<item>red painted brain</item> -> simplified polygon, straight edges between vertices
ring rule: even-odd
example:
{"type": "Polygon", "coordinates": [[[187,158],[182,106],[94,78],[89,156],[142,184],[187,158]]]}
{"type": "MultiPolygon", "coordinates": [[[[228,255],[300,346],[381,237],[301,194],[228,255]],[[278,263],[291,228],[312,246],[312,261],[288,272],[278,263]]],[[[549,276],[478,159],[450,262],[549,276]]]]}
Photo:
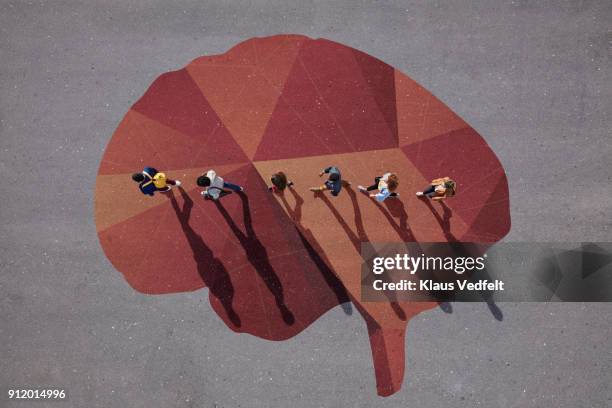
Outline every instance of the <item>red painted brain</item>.
{"type": "Polygon", "coordinates": [[[223,55],[200,57],[182,69],[161,75],[127,113],[110,140],[101,162],[96,183],[95,213],[98,236],[106,255],[133,288],[142,293],[159,294],[192,291],[208,287],[211,306],[232,330],[276,341],[295,336],[331,308],[343,303],[348,313],[350,300],[367,322],[379,395],[389,395],[400,389],[404,371],[405,332],[408,319],[436,303],[403,302],[398,304],[360,301],[361,242],[407,241],[436,242],[451,239],[479,242],[496,242],[508,232],[510,224],[507,178],[499,161],[479,134],[425,89],[392,67],[359,51],[325,39],[314,40],[295,34],[245,40],[223,55]],[[337,165],[353,185],[371,183],[373,177],[391,169],[400,176],[400,199],[378,204],[348,188],[337,197],[316,197],[307,188],[319,184],[318,171],[329,165],[337,165]],[[450,176],[458,182],[458,195],[446,201],[453,214],[445,226],[438,211],[414,197],[432,178],[450,176]],[[173,194],[144,197],[129,176],[146,166],[154,167],[183,182],[182,189],[173,189],[173,194]],[[216,203],[203,200],[194,179],[210,167],[227,180],[244,186],[247,196],[231,195],[216,203]],[[295,189],[279,196],[266,190],[271,173],[284,170],[295,183],[295,189]]]}

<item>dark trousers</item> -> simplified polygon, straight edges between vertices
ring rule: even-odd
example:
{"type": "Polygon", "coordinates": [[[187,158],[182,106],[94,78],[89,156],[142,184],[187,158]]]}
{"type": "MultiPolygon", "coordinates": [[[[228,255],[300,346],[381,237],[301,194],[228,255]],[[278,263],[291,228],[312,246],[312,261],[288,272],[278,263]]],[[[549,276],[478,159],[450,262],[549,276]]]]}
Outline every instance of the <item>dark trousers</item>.
{"type": "Polygon", "coordinates": [[[428,188],[423,191],[423,195],[424,195],[430,198],[436,195],[435,191],[435,187],[437,186],[431,185],[428,188]]]}
{"type": "MultiPolygon", "coordinates": [[[[378,184],[380,180],[382,177],[378,176],[380,177],[375,177],[374,182],[374,184],[366,188],[367,191],[373,191],[378,189],[378,184]]],[[[393,192],[391,192],[390,194],[390,198],[391,197],[397,196],[397,193],[393,192]]]]}
{"type": "Polygon", "coordinates": [[[381,178],[382,177],[375,177],[374,182],[374,184],[366,188],[367,191],[371,191],[379,189],[378,188],[378,184],[381,178]]]}

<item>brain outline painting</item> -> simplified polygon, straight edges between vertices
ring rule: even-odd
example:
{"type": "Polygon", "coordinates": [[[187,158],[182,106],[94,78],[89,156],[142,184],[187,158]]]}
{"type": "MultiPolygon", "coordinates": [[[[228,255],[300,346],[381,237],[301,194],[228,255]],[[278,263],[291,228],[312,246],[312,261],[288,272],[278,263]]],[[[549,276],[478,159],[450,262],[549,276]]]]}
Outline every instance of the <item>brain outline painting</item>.
{"type": "Polygon", "coordinates": [[[95,218],[100,243],[108,259],[136,291],[147,294],[188,292],[208,287],[211,306],[230,329],[277,341],[292,338],[333,307],[342,304],[347,314],[354,305],[366,322],[371,347],[378,395],[388,396],[400,389],[404,377],[405,333],[410,318],[437,305],[431,302],[360,302],[361,243],[402,241],[441,242],[451,239],[494,243],[506,235],[510,227],[508,187],[505,172],[494,153],[476,131],[415,81],[374,57],[332,41],[295,35],[280,35],[243,41],[224,54],[197,58],[181,70],[162,74],[128,111],[110,140],[99,167],[95,195],[95,218]],[[308,192],[307,187],[319,181],[319,170],[332,164],[339,166],[348,181],[365,183],[390,168],[400,176],[399,199],[376,203],[348,186],[337,198],[308,192]],[[184,183],[167,195],[142,196],[130,178],[130,174],[152,165],[184,183]],[[203,200],[194,179],[209,169],[245,187],[246,195],[233,194],[216,203],[203,200]],[[458,183],[458,194],[444,205],[427,205],[412,195],[435,177],[451,175],[458,183]],[[266,187],[271,174],[284,170],[296,185],[282,194],[271,194],[266,187]]]}

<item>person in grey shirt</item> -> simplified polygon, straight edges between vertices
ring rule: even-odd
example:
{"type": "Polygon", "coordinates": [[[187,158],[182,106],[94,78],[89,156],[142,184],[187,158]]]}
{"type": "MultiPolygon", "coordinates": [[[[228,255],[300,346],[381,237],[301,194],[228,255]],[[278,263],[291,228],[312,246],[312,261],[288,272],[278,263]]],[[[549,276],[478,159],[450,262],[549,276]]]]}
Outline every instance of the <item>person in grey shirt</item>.
{"type": "Polygon", "coordinates": [[[201,193],[205,199],[217,200],[223,196],[231,193],[232,192],[242,192],[245,190],[241,186],[224,181],[224,179],[217,175],[213,169],[207,171],[207,173],[197,178],[197,185],[206,188],[201,193]]]}

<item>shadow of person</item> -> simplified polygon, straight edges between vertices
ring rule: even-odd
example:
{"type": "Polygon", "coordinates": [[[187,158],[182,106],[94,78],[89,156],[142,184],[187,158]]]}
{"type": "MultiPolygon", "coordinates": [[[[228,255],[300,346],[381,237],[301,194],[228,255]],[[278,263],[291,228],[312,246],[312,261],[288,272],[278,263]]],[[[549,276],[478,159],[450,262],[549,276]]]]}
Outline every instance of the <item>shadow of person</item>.
{"type": "Polygon", "coordinates": [[[245,252],[248,260],[262,279],[271,293],[274,297],[283,320],[288,325],[293,325],[295,321],[295,317],[285,304],[282,284],[271,264],[269,258],[267,251],[257,236],[252,225],[252,220],[248,198],[245,193],[239,192],[237,194],[240,198],[242,202],[244,222],[246,233],[243,233],[223,206],[219,200],[213,201],[230,228],[239,241],[245,252]]]}
{"type": "MultiPolygon", "coordinates": [[[[342,216],[334,206],[326,195],[322,193],[316,193],[315,196],[323,201],[329,209],[332,214],[336,219],[359,254],[363,257],[363,253],[367,252],[376,256],[376,252],[371,243],[366,233],[363,225],[363,221],[360,208],[358,204],[356,194],[350,185],[346,185],[345,189],[351,200],[354,213],[354,219],[357,231],[357,234],[351,229],[342,216]],[[362,244],[369,246],[368,250],[362,252],[362,244]]],[[[395,299],[394,296],[385,292],[388,299],[393,310],[401,320],[407,320],[406,314],[395,299]]],[[[370,284],[372,282],[361,282],[370,284]]],[[[370,274],[368,277],[372,278],[370,274]]]]}
{"type": "Polygon", "coordinates": [[[378,202],[374,199],[371,200],[383,214],[403,242],[416,242],[416,239],[408,223],[408,216],[403,203],[399,198],[392,198],[384,201],[386,209],[378,202]],[[399,225],[394,219],[394,217],[399,219],[399,225]]]}
{"type": "MultiPolygon", "coordinates": [[[[442,201],[438,201],[443,211],[441,216],[431,203],[430,199],[424,197],[420,200],[427,205],[439,224],[446,239],[455,253],[462,254],[469,254],[470,252],[466,245],[460,242],[451,231],[451,225],[450,221],[453,215],[452,210],[442,201]]],[[[503,321],[503,313],[488,293],[484,292],[480,292],[494,318],[499,321],[503,321]]],[[[486,269],[479,272],[485,279],[492,280],[486,269]]]]}
{"type": "Polygon", "coordinates": [[[293,221],[297,223],[301,223],[302,213],[302,209],[304,202],[304,200],[293,188],[289,187],[286,190],[290,192],[294,198],[296,203],[295,208],[291,208],[285,196],[284,192],[274,193],[279,196],[285,208],[293,221]]]}
{"type": "MultiPolygon", "coordinates": [[[[408,216],[404,206],[403,202],[398,199],[388,199],[384,201],[387,211],[377,202],[374,199],[374,202],[387,218],[389,222],[404,242],[413,242],[417,243],[417,240],[408,224],[408,216]],[[393,219],[392,217],[399,218],[399,226],[393,219]]],[[[438,305],[443,312],[450,314],[453,312],[452,303],[444,301],[439,301],[438,305]]]]}
{"type": "MultiPolygon", "coordinates": [[[[417,240],[408,223],[408,216],[403,203],[399,198],[397,198],[384,200],[385,207],[384,207],[374,199],[371,200],[384,216],[403,242],[413,242],[418,246],[417,240]],[[399,219],[399,224],[393,219],[395,218],[399,219]]],[[[451,303],[443,301],[438,301],[438,305],[442,311],[450,315],[453,311],[451,303]]]]}
{"type": "Polygon", "coordinates": [[[445,237],[448,242],[460,242],[454,235],[451,230],[450,220],[453,214],[451,209],[442,201],[438,201],[444,213],[441,216],[438,212],[433,206],[430,199],[424,198],[420,198],[421,201],[425,203],[436,219],[436,220],[440,226],[445,237]]]}
{"type": "Polygon", "coordinates": [[[236,326],[240,327],[241,323],[240,319],[232,306],[234,294],[234,289],[228,272],[220,260],[214,256],[213,252],[206,244],[200,235],[195,232],[189,223],[192,209],[194,204],[192,200],[182,187],[178,187],[183,201],[183,205],[181,210],[173,192],[170,192],[170,200],[179,222],[191,249],[197,268],[198,273],[204,283],[209,289],[213,296],[219,299],[230,321],[236,326]]]}
{"type": "Polygon", "coordinates": [[[292,187],[287,188],[293,196],[296,202],[295,208],[291,208],[283,192],[277,193],[286,210],[296,225],[295,228],[306,250],[309,257],[317,267],[324,279],[326,283],[334,293],[345,314],[352,315],[352,310],[351,301],[344,285],[338,278],[329,266],[329,262],[325,259],[325,255],[315,239],[311,231],[305,228],[301,225],[302,209],[304,200],[292,187]]]}

